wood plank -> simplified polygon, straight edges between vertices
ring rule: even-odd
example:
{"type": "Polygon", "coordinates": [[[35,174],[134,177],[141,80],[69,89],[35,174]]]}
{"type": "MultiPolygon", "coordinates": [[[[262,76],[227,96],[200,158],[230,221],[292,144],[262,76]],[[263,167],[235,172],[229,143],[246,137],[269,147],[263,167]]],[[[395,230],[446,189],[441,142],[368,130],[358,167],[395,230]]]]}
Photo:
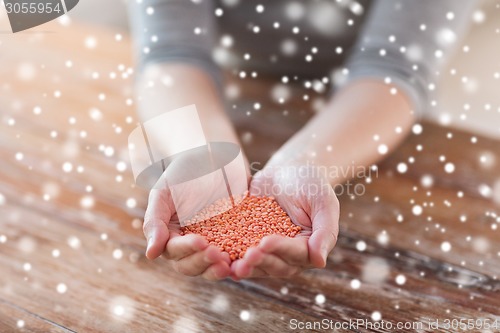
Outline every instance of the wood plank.
{"type": "Polygon", "coordinates": [[[244,293],[233,284],[214,284],[198,278],[187,278],[174,273],[170,264],[165,261],[150,262],[134,249],[118,242],[111,237],[103,241],[96,233],[83,230],[63,221],[58,220],[57,216],[49,217],[26,211],[22,207],[10,206],[1,208],[0,213],[7,218],[1,221],[2,232],[6,229],[8,240],[1,245],[0,266],[4,269],[0,279],[0,297],[15,304],[23,304],[24,308],[72,330],[90,332],[111,331],[137,332],[143,330],[169,332],[176,327],[201,332],[208,331],[215,332],[222,327],[228,331],[253,332],[258,329],[272,332],[281,332],[285,323],[281,318],[297,318],[301,320],[314,319],[295,310],[249,293],[244,293]],[[250,311],[251,319],[247,322],[240,320],[240,311],[250,311]],[[54,248],[59,251],[59,256],[53,257],[54,248]],[[30,264],[29,271],[24,270],[26,262],[30,264]],[[57,287],[63,282],[67,288],[57,287]]]}
{"type": "MultiPolygon", "coordinates": [[[[479,193],[478,185],[493,186],[500,176],[497,164],[479,163],[480,154],[498,162],[500,147],[497,141],[479,137],[476,143],[471,142],[471,134],[424,123],[422,134],[412,136],[380,166],[379,177],[366,186],[366,193],[358,197],[342,197],[341,237],[326,270],[311,270],[290,280],[256,280],[239,283],[225,282],[214,284],[173,273],[170,264],[162,261],[149,262],[143,257],[144,239],[139,228],[148,193],[134,187],[129,171],[117,172],[115,163],[127,160],[126,148],[127,134],[135,125],[134,106],[125,103],[132,95],[132,77],[109,79],[110,72],[120,73],[118,65],[130,66],[130,41],[117,42],[112,34],[84,26],[74,25],[69,33],[24,35],[17,39],[2,36],[2,50],[25,50],[1,53],[6,60],[0,64],[0,109],[4,120],[0,125],[0,193],[6,197],[7,204],[0,206],[0,233],[9,239],[0,248],[0,297],[9,310],[0,302],[0,323],[3,311],[17,318],[22,310],[44,320],[33,323],[33,330],[44,331],[46,322],[79,331],[126,331],[159,330],[269,332],[286,330],[289,318],[303,320],[369,318],[374,311],[379,311],[385,321],[424,321],[437,318],[498,318],[500,235],[497,230],[499,207],[479,193]],[[26,80],[18,75],[19,65],[31,63],[34,51],[44,60],[41,68],[36,67],[36,79],[26,80]],[[66,161],[85,168],[83,172],[61,173],[61,165],[66,161]],[[87,36],[97,36],[99,47],[92,49],[84,48],[87,36]],[[421,177],[431,175],[435,184],[429,188],[421,186],[421,177]],[[99,145],[112,146],[116,152],[113,156],[105,157],[99,145]],[[457,169],[451,175],[443,171],[444,163],[452,161],[457,169]],[[89,116],[89,110],[95,106],[102,111],[102,120],[89,116]],[[403,175],[395,171],[399,162],[406,162],[410,168],[403,175]],[[81,198],[92,195],[93,207],[82,208],[81,198]],[[250,310],[251,318],[247,323],[238,319],[242,310],[250,310]],[[74,250],[67,242],[78,237],[81,246],[74,250]],[[314,303],[317,293],[327,296],[324,304],[314,303]],[[58,283],[65,283],[68,289],[63,295],[57,292],[58,283]],[[42,195],[51,189],[58,193],[47,201],[42,195]],[[417,204],[423,207],[423,213],[417,216],[411,210],[417,204]],[[447,253],[440,248],[444,241],[450,242],[451,250],[447,253]],[[42,115],[34,116],[32,110],[37,105],[42,107],[42,115]],[[367,245],[362,253],[355,248],[359,240],[367,245]],[[398,275],[404,275],[405,282],[402,286],[394,282],[398,275]],[[136,207],[126,207],[128,198],[136,199],[136,207]],[[362,283],[359,289],[350,288],[355,278],[362,283]],[[54,248],[62,253],[57,259],[51,255],[54,248]],[[52,130],[58,131],[57,139],[49,138],[52,130]],[[92,72],[100,72],[99,80],[92,79],[92,72]],[[53,97],[54,90],[61,90],[61,98],[53,97]],[[20,162],[14,158],[18,152],[24,153],[20,162]],[[64,67],[67,60],[72,60],[72,68],[64,67]],[[26,262],[32,266],[29,271],[23,270],[26,262]],[[103,102],[98,97],[100,93],[107,95],[103,102]],[[121,259],[112,258],[121,252],[121,259]],[[90,184],[92,193],[85,191],[90,184]]],[[[230,102],[237,106],[230,114],[243,137],[251,132],[251,139],[243,141],[251,161],[263,161],[312,114],[311,105],[322,95],[310,94],[311,102],[303,102],[304,89],[291,86],[292,98],[283,105],[272,100],[269,93],[276,80],[260,78],[243,82],[232,80],[242,92],[241,97],[230,102]],[[257,100],[267,113],[249,119],[244,112],[257,100]],[[274,122],[284,123],[280,131],[270,131],[266,121],[274,122]],[[285,109],[291,116],[282,116],[285,109]]]]}
{"type": "MultiPolygon", "coordinates": [[[[479,189],[481,185],[488,185],[492,190],[496,182],[500,181],[500,146],[498,140],[488,138],[457,129],[441,127],[430,123],[422,123],[422,134],[409,136],[406,142],[382,163],[381,168],[389,172],[395,173],[397,164],[404,161],[408,166],[408,171],[401,177],[409,177],[420,183],[423,176],[430,176],[433,181],[433,187],[443,187],[452,189],[456,192],[461,191],[475,197],[485,198],[492,203],[492,198],[481,195],[479,189]],[[455,167],[452,173],[446,172],[444,167],[446,163],[452,163],[455,167]],[[414,160],[413,164],[408,162],[411,156],[414,160]],[[420,144],[421,150],[416,149],[420,144]]],[[[497,211],[500,207],[500,202],[497,202],[497,211]]]]}
{"type": "MultiPolygon", "coordinates": [[[[366,185],[367,194],[351,199],[346,197],[342,199],[342,224],[345,229],[351,229],[362,235],[375,238],[385,231],[384,236],[397,247],[411,249],[434,258],[439,258],[455,265],[466,265],[480,272],[495,276],[500,275],[500,268],[497,264],[500,251],[500,232],[491,229],[497,224],[494,215],[487,217],[485,212],[494,212],[496,208],[493,203],[468,194],[461,198],[457,197],[455,192],[441,188],[413,190],[419,184],[409,178],[383,174],[371,184],[366,185]],[[416,217],[412,212],[413,206],[418,204],[424,207],[424,214],[416,217]],[[452,252],[442,252],[441,245],[448,240],[452,247],[452,252]],[[461,222],[461,216],[467,216],[467,221],[461,222]],[[398,223],[398,216],[403,217],[403,223],[398,223]],[[471,205],[463,205],[466,201],[471,205]]],[[[68,220],[79,221],[77,217],[81,210],[80,201],[83,195],[85,186],[92,185],[94,189],[93,197],[95,201],[94,209],[85,211],[88,220],[100,221],[97,225],[83,221],[80,223],[101,232],[113,233],[115,229],[127,230],[134,235],[140,235],[137,229],[133,229],[129,223],[122,225],[113,222],[105,229],[103,219],[110,221],[132,221],[128,214],[141,218],[147,194],[140,190],[132,191],[127,183],[133,182],[128,175],[122,183],[115,183],[108,175],[114,172],[112,164],[107,163],[108,159],[83,151],[80,157],[86,168],[86,173],[73,175],[70,182],[73,189],[67,189],[64,183],[60,184],[60,195],[49,202],[45,202],[40,195],[40,185],[36,179],[44,179],[55,184],[59,183],[60,173],[55,167],[39,170],[33,169],[24,171],[16,165],[18,163],[7,155],[0,161],[4,182],[8,182],[13,189],[23,187],[25,192],[31,193],[37,197],[31,204],[39,209],[57,211],[65,207],[61,214],[65,214],[68,220]],[[128,196],[136,198],[139,209],[128,209],[125,204],[128,196]]],[[[20,146],[4,146],[0,155],[10,150],[12,157],[17,150],[25,152],[35,140],[47,147],[49,152],[62,150],[61,144],[48,139],[42,140],[25,134],[22,140],[18,140],[20,146]]],[[[30,165],[30,158],[33,165],[38,161],[45,161],[44,155],[37,152],[31,152],[22,163],[30,165]]],[[[62,165],[64,158],[53,156],[50,161],[62,165]]],[[[13,135],[13,131],[7,127],[0,135],[13,135]]]]}
{"type": "MultiPolygon", "coordinates": [[[[393,321],[413,321],[447,317],[449,311],[456,317],[465,316],[491,318],[500,305],[497,297],[500,287],[497,281],[459,267],[443,266],[440,261],[433,261],[416,254],[399,252],[399,256],[386,262],[394,253],[392,249],[381,252],[377,243],[368,241],[367,249],[362,253],[354,250],[354,237],[346,242],[344,237],[332,258],[332,262],[326,270],[313,271],[288,281],[278,280],[248,281],[242,284],[245,290],[271,298],[282,305],[306,313],[314,318],[328,318],[345,321],[351,318],[368,318],[374,310],[383,312],[385,319],[393,321]],[[363,265],[383,262],[382,267],[372,266],[373,274],[380,274],[377,269],[390,268],[387,278],[380,284],[363,280],[363,265]],[[315,296],[320,293],[328,296],[328,302],[321,306],[314,304],[315,296]],[[406,281],[404,287],[394,284],[394,276],[405,273],[406,281]],[[362,288],[358,290],[352,289],[349,284],[354,277],[362,281],[362,288]],[[435,309],[445,299],[448,306],[438,314],[435,309]],[[476,302],[470,302],[470,296],[480,300],[480,311],[476,302]],[[283,285],[289,289],[286,294],[281,293],[283,285]],[[421,271],[425,273],[424,277],[420,276],[421,271]],[[397,305],[400,311],[393,309],[397,305]]],[[[133,291],[123,291],[128,289],[117,276],[127,274],[127,281],[136,281],[137,267],[115,267],[123,264],[123,259],[115,264],[111,258],[114,246],[124,251],[123,258],[130,258],[124,266],[145,265],[155,270],[141,277],[179,286],[177,279],[186,280],[197,287],[205,285],[207,295],[200,298],[200,290],[187,292],[194,298],[190,301],[207,304],[213,296],[214,287],[197,279],[186,279],[174,274],[164,266],[147,262],[137,251],[111,241],[111,237],[106,241],[99,241],[99,237],[90,232],[83,232],[79,229],[65,230],[70,225],[66,222],[61,226],[46,217],[23,212],[17,207],[1,215],[14,217],[1,229],[10,231],[8,244],[13,248],[1,252],[14,257],[13,251],[19,251],[19,244],[29,244],[32,240],[40,257],[35,262],[41,267],[57,274],[57,280],[53,276],[45,277],[39,273],[32,284],[37,285],[37,293],[41,289],[54,289],[56,281],[71,281],[83,294],[72,296],[80,300],[96,294],[96,290],[87,290],[86,284],[98,286],[112,294],[118,290],[129,297],[148,297],[159,294],[159,290],[151,291],[149,287],[135,285],[133,291]],[[75,235],[80,239],[81,248],[77,250],[71,249],[64,242],[69,235],[75,235]],[[47,258],[55,245],[62,251],[61,258],[47,258]],[[23,220],[37,221],[43,228],[32,224],[20,227],[18,222],[23,220]],[[106,267],[101,273],[95,273],[98,269],[106,267]],[[57,267],[63,257],[63,267],[57,267]],[[103,273],[107,282],[101,281],[103,273]],[[92,273],[100,277],[87,276],[92,273]]],[[[185,286],[171,299],[182,299],[189,288],[185,286]]],[[[223,288],[240,288],[231,284],[222,286],[218,285],[216,289],[223,288]]],[[[46,304],[47,300],[35,298],[36,304],[46,304]]],[[[11,281],[22,281],[21,275],[13,276],[11,281]]],[[[9,267],[10,259],[0,265],[9,267]]],[[[31,260],[32,254],[28,253],[25,260],[31,260]]],[[[102,296],[98,303],[110,298],[102,296]]],[[[17,263],[18,269],[22,266],[22,261],[17,263]]],[[[16,292],[16,300],[21,295],[16,292]]],[[[262,308],[260,304],[253,308],[262,308]]]]}
{"type": "MultiPolygon", "coordinates": [[[[314,300],[314,293],[308,295],[308,299],[310,300],[310,303],[313,298],[314,300]]],[[[437,265],[436,263],[433,268],[433,269],[437,269],[441,264],[439,261],[437,265]]],[[[330,293],[333,295],[337,295],[342,294],[337,291],[330,293]]],[[[72,218],[65,223],[73,223],[71,222],[72,220],[74,224],[74,219],[72,218]]],[[[137,236],[137,240],[142,240],[141,235],[137,236]]],[[[427,260],[427,258],[423,258],[423,257],[421,254],[419,258],[420,260],[425,259],[427,260]]],[[[351,255],[344,255],[344,257],[352,257],[351,255]]],[[[289,304],[294,304],[297,302],[289,302],[291,303],[286,303],[289,304]]],[[[308,283],[314,285],[314,280],[312,284],[310,280],[308,283]]],[[[338,268],[336,264],[335,266],[335,270],[339,269],[338,268]]],[[[64,197],[66,197],[70,194],[65,194],[64,197]]],[[[299,285],[304,284],[301,282],[297,284],[299,285]]],[[[141,250],[141,246],[136,249],[141,250]]],[[[350,299],[352,297],[346,297],[346,299],[350,299]]],[[[347,234],[345,233],[347,232],[342,232],[343,235],[347,234]]],[[[368,242],[367,238],[366,240],[365,238],[365,242],[368,242]]],[[[364,256],[368,256],[368,254],[364,254],[364,256]]],[[[355,262],[357,261],[353,258],[353,261],[355,262]]],[[[345,282],[344,285],[347,285],[347,282],[345,282]]],[[[260,289],[264,288],[261,285],[260,289]]],[[[429,306],[430,309],[432,309],[432,306],[429,306]]],[[[472,274],[473,279],[474,278],[474,274],[472,274]]],[[[343,298],[340,298],[340,300],[335,300],[338,301],[339,301],[343,298]]],[[[357,239],[361,239],[359,236],[357,239]]],[[[419,309],[419,311],[422,311],[422,309],[419,309]]],[[[365,317],[367,315],[369,315],[365,313],[365,317]]],[[[341,238],[341,242],[343,239],[344,238],[341,238]]],[[[385,303],[381,301],[380,301],[378,302],[385,303]]],[[[67,209],[63,209],[66,211],[67,211],[67,209]]],[[[472,303],[470,304],[474,304],[476,303],[472,303]]],[[[322,287],[320,290],[323,289],[322,287]]],[[[36,175],[35,178],[37,178],[36,175]]],[[[342,244],[338,245],[341,246],[341,245],[342,244]]],[[[360,259],[358,258],[357,258],[358,260],[360,259]]],[[[421,286],[418,287],[421,288],[421,286]]],[[[421,302],[418,303],[421,304],[421,302]]],[[[375,291],[377,290],[376,288],[375,291]]],[[[456,312],[459,313],[461,312],[456,312]]]]}
{"type": "Polygon", "coordinates": [[[454,191],[436,187],[431,190],[422,189],[414,190],[417,183],[409,178],[381,176],[366,187],[366,194],[352,199],[345,197],[341,201],[342,212],[341,223],[346,230],[351,230],[373,240],[380,236],[382,248],[388,245],[417,252],[425,256],[441,260],[447,263],[468,268],[496,278],[500,275],[500,268],[498,264],[500,256],[500,232],[497,228],[498,223],[495,215],[498,211],[495,204],[468,194],[459,199],[454,191]],[[415,205],[423,207],[423,213],[418,216],[412,212],[415,205]],[[445,241],[451,245],[451,249],[447,251],[445,241]]]}
{"type": "MultiPolygon", "coordinates": [[[[441,269],[446,269],[446,267],[450,267],[450,265],[444,265],[440,262],[436,262],[440,264],[437,265],[435,261],[432,266],[427,268],[428,271],[437,270],[438,270],[441,264],[441,269]]],[[[471,275],[473,280],[475,279],[479,281],[483,280],[483,277],[479,278],[479,279],[475,277],[474,272],[470,273],[469,274],[469,279],[471,275]]],[[[467,281],[467,275],[465,275],[465,280],[464,279],[464,275],[462,272],[462,280],[458,280],[463,284],[467,284],[464,281],[467,281]]],[[[417,258],[424,261],[429,259],[421,255],[420,254],[417,258]]],[[[314,292],[313,292],[309,294],[309,300],[312,300],[314,297],[314,292]]],[[[369,258],[369,254],[368,253],[366,254],[362,254],[368,258],[369,258]]],[[[390,256],[392,252],[388,251],[389,254],[386,254],[386,256],[390,256]]],[[[352,255],[344,255],[344,257],[352,257],[352,255]]],[[[354,263],[355,262],[360,259],[358,258],[355,260],[353,259],[354,263]]],[[[335,265],[335,268],[338,269],[337,265],[335,265]]],[[[351,297],[346,297],[347,300],[351,297]]],[[[70,223],[71,219],[67,221],[70,223]]],[[[339,294],[336,292],[332,294],[339,294]]],[[[63,196],[67,198],[67,195],[63,196]]],[[[391,251],[395,251],[392,249],[391,247],[391,251]]],[[[489,279],[484,279],[484,281],[485,281],[489,279]]],[[[423,286],[419,286],[420,289],[423,286]]],[[[380,299],[379,302],[383,302],[380,299]]],[[[428,307],[432,309],[432,306],[428,307]]],[[[138,249],[141,250],[140,246],[138,249]]],[[[344,238],[341,238],[341,242],[342,240],[344,238]]],[[[345,232],[342,233],[345,235],[345,232]]],[[[374,244],[377,246],[377,243],[374,244]]],[[[368,242],[368,240],[364,241],[368,242]]],[[[347,283],[343,284],[347,285],[347,283]]],[[[358,239],[361,238],[360,236],[358,239]]],[[[140,238],[140,236],[137,237],[140,238]]],[[[443,278],[442,275],[441,278],[443,278]]],[[[300,282],[299,285],[301,284],[300,282]]]]}
{"type": "Polygon", "coordinates": [[[9,302],[0,299],[0,332],[12,332],[17,331],[39,333],[44,333],[48,332],[51,333],[72,332],[44,318],[20,308],[9,302]]]}
{"type": "Polygon", "coordinates": [[[402,250],[396,252],[392,249],[381,249],[376,242],[367,240],[367,248],[363,252],[356,250],[355,244],[360,238],[344,234],[339,245],[331,256],[327,269],[307,272],[286,283],[289,290],[286,297],[278,294],[282,285],[280,280],[245,281],[244,285],[249,289],[280,299],[307,313],[314,313],[343,320],[369,317],[373,311],[380,311],[385,319],[393,321],[418,321],[424,318],[439,318],[482,317],[494,319],[498,316],[500,285],[498,280],[460,267],[447,264],[443,265],[441,261],[423,257],[418,253],[402,250]],[[311,307],[315,294],[323,294],[327,296],[327,301],[324,306],[311,307]],[[353,280],[361,281],[359,289],[350,287],[353,280]],[[404,275],[404,283],[398,284],[395,278],[400,275],[404,275]]]}
{"type": "MultiPolygon", "coordinates": [[[[497,140],[458,129],[444,127],[425,120],[418,124],[421,128],[419,134],[411,133],[403,143],[393,152],[379,163],[379,175],[385,174],[405,178],[410,178],[416,181],[416,185],[420,185],[424,175],[432,180],[432,187],[440,187],[449,188],[457,192],[461,191],[472,196],[484,198],[492,203],[492,198],[481,195],[479,189],[481,185],[489,186],[491,191],[500,180],[500,146],[497,140]],[[407,165],[408,169],[404,174],[397,173],[397,165],[402,162],[407,165]],[[454,172],[450,173],[445,172],[444,165],[449,162],[453,164],[455,168],[454,172]]],[[[269,108],[266,112],[252,117],[245,116],[244,110],[251,110],[254,99],[243,94],[238,101],[238,109],[229,111],[233,121],[237,124],[240,135],[251,134],[249,141],[242,140],[250,161],[257,161],[263,165],[276,149],[300,128],[312,115],[311,104],[293,102],[285,105],[277,105],[267,101],[269,108]],[[287,118],[281,115],[282,110],[292,110],[287,118]],[[280,129],[273,130],[271,125],[280,123],[280,129]]],[[[265,92],[270,90],[272,86],[272,81],[262,81],[257,89],[265,97],[265,92]]],[[[296,86],[291,86],[292,95],[300,96],[308,91],[296,86]]],[[[253,88],[253,84],[247,84],[253,88]]],[[[496,206],[500,207],[499,201],[496,206]]]]}

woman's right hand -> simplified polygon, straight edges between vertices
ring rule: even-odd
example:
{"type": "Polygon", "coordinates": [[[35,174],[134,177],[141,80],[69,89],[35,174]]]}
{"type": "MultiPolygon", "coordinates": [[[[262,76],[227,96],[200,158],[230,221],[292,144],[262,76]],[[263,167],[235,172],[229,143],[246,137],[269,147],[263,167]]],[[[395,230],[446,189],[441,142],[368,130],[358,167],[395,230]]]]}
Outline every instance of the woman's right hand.
{"type": "Polygon", "coordinates": [[[180,235],[180,223],[176,216],[175,209],[169,188],[154,188],[150,191],[148,204],[144,220],[143,229],[147,242],[146,256],[150,259],[154,259],[162,255],[165,258],[174,262],[174,266],[177,272],[189,276],[201,276],[209,280],[219,280],[230,276],[230,259],[228,253],[223,252],[217,247],[213,245],[209,245],[207,240],[200,235],[191,234],[185,235],[180,235]]]}
{"type": "MultiPolygon", "coordinates": [[[[211,75],[197,66],[179,63],[156,63],[147,65],[141,72],[136,86],[137,94],[138,112],[142,121],[147,121],[162,114],[167,110],[172,110],[195,103],[207,142],[238,142],[238,138],[224,110],[224,106],[217,91],[217,87],[211,75]],[[168,85],[163,83],[166,77],[173,83],[168,85]]],[[[144,220],[144,233],[148,241],[147,258],[154,259],[162,255],[166,258],[175,262],[176,270],[186,275],[200,275],[212,280],[224,278],[229,275],[229,257],[214,246],[209,246],[207,242],[203,237],[194,235],[181,236],[179,223],[171,194],[167,186],[158,186],[150,192],[148,205],[144,220]]],[[[199,196],[200,191],[195,189],[183,193],[190,196],[199,196]]],[[[192,166],[199,168],[198,163],[192,166]]],[[[187,206],[190,200],[185,200],[187,206]]]]}

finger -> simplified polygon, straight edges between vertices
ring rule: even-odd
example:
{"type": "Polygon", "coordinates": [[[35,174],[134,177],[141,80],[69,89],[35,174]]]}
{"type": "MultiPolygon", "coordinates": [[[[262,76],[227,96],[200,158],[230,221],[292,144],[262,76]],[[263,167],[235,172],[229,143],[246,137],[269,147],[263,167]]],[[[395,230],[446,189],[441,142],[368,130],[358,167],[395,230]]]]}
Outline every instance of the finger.
{"type": "MultiPolygon", "coordinates": [[[[247,262],[247,260],[242,259],[238,259],[231,264],[231,275],[234,280],[240,280],[238,279],[249,277],[254,267],[247,262]]],[[[251,252],[251,249],[246,252],[245,257],[251,252]]]]}
{"type": "Polygon", "coordinates": [[[261,263],[257,267],[266,273],[271,277],[284,278],[289,277],[293,275],[298,272],[299,268],[298,266],[293,266],[288,264],[280,258],[274,255],[270,254],[265,254],[261,263]]]}
{"type": "Polygon", "coordinates": [[[164,255],[165,258],[177,261],[181,259],[189,256],[193,254],[201,251],[207,248],[209,244],[207,240],[203,236],[195,234],[190,234],[182,236],[172,237],[166,246],[166,252],[164,255]]]}
{"type": "Polygon", "coordinates": [[[309,260],[315,267],[322,268],[326,266],[327,257],[336,244],[339,230],[338,226],[339,214],[339,205],[338,200],[332,189],[332,193],[326,197],[326,200],[321,203],[319,207],[313,207],[312,218],[312,234],[308,241],[309,253],[309,260]]]}
{"type": "Polygon", "coordinates": [[[253,248],[248,250],[244,258],[238,263],[236,262],[232,264],[235,266],[233,271],[236,276],[240,278],[256,277],[255,269],[258,269],[266,273],[267,276],[276,277],[287,277],[293,275],[298,271],[298,267],[289,265],[285,261],[274,255],[265,253],[256,248],[253,248]]]}
{"type": "Polygon", "coordinates": [[[306,266],[309,264],[308,259],[308,249],[307,238],[301,237],[292,238],[279,235],[271,235],[263,238],[257,247],[263,252],[269,254],[273,254],[279,257],[290,265],[297,266],[306,266]]]}
{"type": "MultiPolygon", "coordinates": [[[[232,263],[230,267],[231,271],[230,277],[235,281],[239,282],[243,278],[251,278],[268,277],[268,274],[258,267],[251,266],[245,261],[247,260],[239,259],[232,263]],[[241,276],[238,276],[236,273],[237,270],[241,276]]],[[[252,248],[246,253],[244,258],[247,258],[249,256],[247,254],[256,251],[255,248],[252,248]]],[[[254,256],[251,253],[250,257],[254,256]]]]}
{"type": "MultiPolygon", "coordinates": [[[[269,277],[268,274],[263,271],[257,267],[254,267],[252,271],[250,276],[246,277],[249,278],[258,278],[269,277]]],[[[231,272],[229,276],[231,279],[237,282],[241,281],[242,278],[239,277],[234,274],[235,273],[231,271],[231,272]]]]}
{"type": "Polygon", "coordinates": [[[169,194],[166,190],[152,189],[149,195],[148,205],[145,214],[143,227],[143,231],[147,241],[146,256],[150,259],[154,259],[161,255],[164,252],[166,244],[169,239],[169,231],[167,226],[170,220],[172,213],[171,207],[168,203],[169,194]]]}
{"type": "Polygon", "coordinates": [[[229,265],[225,262],[218,262],[208,267],[202,275],[205,279],[212,281],[215,281],[223,279],[229,276],[231,272],[231,269],[229,265]]]}
{"type": "Polygon", "coordinates": [[[232,263],[231,267],[233,274],[239,278],[245,278],[250,276],[253,270],[258,264],[262,262],[262,260],[264,253],[256,247],[252,247],[247,250],[243,258],[232,263]]]}
{"type": "Polygon", "coordinates": [[[196,276],[200,275],[208,269],[212,264],[220,262],[226,264],[228,263],[225,261],[221,251],[215,245],[211,245],[202,251],[200,251],[181,259],[175,262],[175,267],[178,272],[185,275],[192,276],[196,276]]]}
{"type": "Polygon", "coordinates": [[[251,274],[245,279],[256,278],[266,278],[270,277],[269,274],[264,271],[258,267],[254,267],[256,268],[253,268],[251,274]]]}

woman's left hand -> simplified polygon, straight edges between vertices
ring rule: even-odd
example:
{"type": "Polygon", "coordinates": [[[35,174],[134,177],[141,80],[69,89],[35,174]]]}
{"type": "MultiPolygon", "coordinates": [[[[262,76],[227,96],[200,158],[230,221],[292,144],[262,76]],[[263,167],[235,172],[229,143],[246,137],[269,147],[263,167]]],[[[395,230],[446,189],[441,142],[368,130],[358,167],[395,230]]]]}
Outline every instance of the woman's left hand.
{"type": "Polygon", "coordinates": [[[319,168],[307,166],[289,166],[285,167],[266,167],[255,175],[250,184],[250,194],[258,196],[273,196],[279,204],[288,214],[294,223],[302,227],[302,231],[294,238],[275,235],[265,236],[257,246],[249,249],[243,258],[236,261],[231,265],[232,277],[238,279],[256,277],[289,277],[307,268],[322,268],[326,266],[327,257],[336,244],[339,228],[339,203],[333,189],[319,168]]]}

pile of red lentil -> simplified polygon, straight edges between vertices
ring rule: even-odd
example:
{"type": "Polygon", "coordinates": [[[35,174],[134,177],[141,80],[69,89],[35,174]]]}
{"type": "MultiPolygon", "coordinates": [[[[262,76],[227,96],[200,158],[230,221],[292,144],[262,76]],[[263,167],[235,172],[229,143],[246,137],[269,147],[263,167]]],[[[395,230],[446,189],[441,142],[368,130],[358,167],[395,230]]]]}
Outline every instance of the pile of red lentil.
{"type": "MultiPolygon", "coordinates": [[[[181,235],[192,234],[199,234],[207,238],[210,244],[218,246],[223,251],[229,253],[230,259],[233,261],[244,256],[248,248],[257,245],[263,237],[275,234],[290,237],[294,237],[301,231],[301,227],[293,223],[288,215],[279,205],[273,197],[259,196],[260,197],[247,195],[241,203],[228,210],[223,213],[204,220],[201,222],[189,225],[181,228],[181,235]]],[[[215,209],[212,207],[207,210],[215,209]]]]}

